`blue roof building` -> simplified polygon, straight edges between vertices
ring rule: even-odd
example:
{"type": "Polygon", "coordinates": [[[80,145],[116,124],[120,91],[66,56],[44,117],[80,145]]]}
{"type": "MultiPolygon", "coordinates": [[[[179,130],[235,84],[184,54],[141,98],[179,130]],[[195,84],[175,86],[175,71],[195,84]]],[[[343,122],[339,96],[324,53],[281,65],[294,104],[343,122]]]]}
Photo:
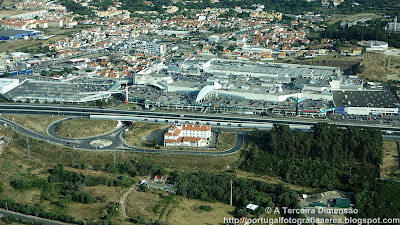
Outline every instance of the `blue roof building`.
{"type": "Polygon", "coordinates": [[[39,32],[32,30],[23,30],[7,29],[3,29],[1,30],[0,31],[0,40],[11,40],[25,38],[29,38],[36,35],[39,32]]]}

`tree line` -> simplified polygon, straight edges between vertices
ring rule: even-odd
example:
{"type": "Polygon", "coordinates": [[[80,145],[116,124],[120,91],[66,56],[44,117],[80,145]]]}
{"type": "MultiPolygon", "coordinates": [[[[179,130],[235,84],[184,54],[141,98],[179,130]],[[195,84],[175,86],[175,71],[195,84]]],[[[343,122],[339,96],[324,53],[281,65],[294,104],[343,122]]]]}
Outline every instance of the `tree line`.
{"type": "Polygon", "coordinates": [[[60,182],[65,183],[69,183],[77,185],[81,184],[87,186],[95,186],[99,185],[116,186],[128,187],[135,183],[133,179],[129,178],[125,175],[121,176],[117,179],[109,179],[103,176],[82,175],[83,174],[65,170],[63,165],[59,165],[49,170],[50,174],[48,181],[52,183],[56,183],[60,182]]]}
{"type": "Polygon", "coordinates": [[[9,215],[9,216],[1,218],[0,217],[0,221],[4,221],[6,224],[10,224],[17,223],[22,224],[39,225],[46,225],[46,224],[41,222],[35,221],[29,221],[21,218],[17,218],[13,215],[9,215]]]}
{"type": "Polygon", "coordinates": [[[60,213],[46,212],[43,206],[39,204],[35,204],[34,206],[30,206],[23,203],[18,203],[11,199],[1,199],[0,202],[0,208],[7,209],[11,211],[17,212],[29,215],[36,216],[47,219],[59,221],[68,223],[79,224],[84,224],[82,220],[77,220],[73,217],[69,215],[60,213]]]}
{"type": "Polygon", "coordinates": [[[103,171],[108,173],[123,174],[127,174],[133,177],[138,176],[145,176],[166,175],[167,173],[168,172],[164,168],[153,162],[149,159],[145,157],[142,158],[137,160],[132,160],[126,161],[122,163],[118,163],[114,164],[115,163],[108,164],[102,165],[104,164],[97,164],[93,166],[93,169],[96,170],[103,171]]]}

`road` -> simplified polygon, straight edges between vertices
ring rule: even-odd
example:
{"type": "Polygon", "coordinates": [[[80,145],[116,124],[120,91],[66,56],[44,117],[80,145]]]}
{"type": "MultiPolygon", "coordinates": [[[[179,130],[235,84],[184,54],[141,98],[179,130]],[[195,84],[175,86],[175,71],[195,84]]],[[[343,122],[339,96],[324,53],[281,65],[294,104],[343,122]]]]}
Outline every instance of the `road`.
{"type": "Polygon", "coordinates": [[[122,135],[126,127],[126,125],[120,127],[109,133],[98,136],[86,138],[78,139],[74,139],[64,138],[55,134],[55,125],[61,122],[57,121],[55,122],[48,127],[47,130],[50,135],[48,136],[43,135],[30,130],[14,122],[4,118],[0,118],[0,122],[4,125],[26,136],[37,139],[84,150],[101,151],[123,150],[144,153],[172,154],[179,155],[195,155],[218,156],[224,156],[232,154],[239,151],[242,147],[244,143],[244,136],[247,134],[244,131],[238,134],[237,139],[234,146],[230,149],[226,151],[205,151],[183,150],[173,150],[151,149],[138,148],[127,145],[122,139],[122,135]],[[98,140],[103,139],[111,140],[112,144],[106,147],[100,148],[95,147],[90,144],[93,140],[98,140]]]}
{"type": "Polygon", "coordinates": [[[0,103],[0,113],[17,114],[24,114],[55,115],[74,116],[87,117],[91,115],[114,116],[132,116],[144,118],[149,118],[158,119],[161,123],[164,120],[178,120],[201,121],[219,122],[245,124],[252,123],[257,124],[276,123],[305,125],[313,125],[319,122],[328,122],[337,124],[339,126],[348,126],[373,127],[384,130],[396,131],[400,132],[400,126],[375,123],[368,123],[364,121],[334,121],[307,119],[297,118],[274,118],[251,115],[218,114],[190,113],[158,111],[141,111],[110,109],[105,109],[90,107],[82,107],[78,105],[65,105],[27,104],[5,103],[0,103]]]}
{"type": "Polygon", "coordinates": [[[59,221],[50,220],[38,217],[27,215],[15,212],[9,211],[4,209],[0,209],[0,218],[5,217],[9,217],[7,216],[13,215],[17,218],[21,218],[32,222],[35,221],[50,225],[66,225],[69,223],[57,222],[59,221]]]}
{"type": "MultiPolygon", "coordinates": [[[[70,116],[87,117],[91,115],[108,115],[112,116],[117,115],[133,115],[145,118],[155,117],[161,120],[167,119],[172,121],[184,118],[184,120],[209,121],[235,121],[239,123],[283,123],[290,124],[313,125],[319,121],[299,119],[294,120],[279,118],[280,119],[272,118],[259,117],[244,115],[225,115],[203,114],[172,112],[146,111],[134,111],[85,107],[81,107],[72,105],[55,105],[48,105],[14,104],[4,103],[0,105],[0,113],[17,114],[61,115],[70,116]]],[[[121,150],[147,153],[170,154],[220,156],[224,156],[232,154],[238,151],[243,147],[246,131],[239,130],[235,145],[229,150],[220,152],[214,151],[176,150],[150,149],[138,148],[127,145],[122,139],[122,135],[126,127],[126,125],[119,128],[110,133],[94,137],[82,139],[74,139],[64,138],[58,135],[55,131],[57,125],[62,121],[57,121],[48,127],[47,131],[50,136],[41,135],[4,118],[0,118],[0,122],[25,135],[38,139],[85,150],[121,150]],[[112,144],[101,148],[95,147],[89,143],[100,139],[112,141],[112,144]]],[[[400,133],[400,127],[389,126],[381,124],[376,124],[375,128],[394,131],[393,134],[400,133]]],[[[384,139],[389,140],[399,140],[400,137],[396,135],[383,135],[384,139]]],[[[358,124],[346,123],[347,124],[338,124],[342,126],[357,125],[363,127],[373,127],[369,124],[365,125],[358,124]]]]}
{"type": "Polygon", "coordinates": [[[107,133],[91,137],[85,138],[69,138],[63,137],[57,134],[56,130],[59,125],[65,121],[74,118],[64,118],[54,122],[49,125],[46,130],[47,134],[51,137],[50,141],[53,142],[71,147],[91,150],[108,149],[115,149],[124,150],[128,147],[123,141],[120,136],[128,126],[125,124],[107,133]],[[111,142],[111,145],[104,147],[96,147],[90,144],[96,140],[107,140],[111,142]]]}

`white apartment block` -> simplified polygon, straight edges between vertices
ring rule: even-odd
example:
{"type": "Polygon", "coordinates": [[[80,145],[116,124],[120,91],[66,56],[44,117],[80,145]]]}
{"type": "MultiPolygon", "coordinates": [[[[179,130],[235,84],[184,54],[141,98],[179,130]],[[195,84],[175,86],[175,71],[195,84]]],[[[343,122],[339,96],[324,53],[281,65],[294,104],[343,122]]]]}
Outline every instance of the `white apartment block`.
{"type": "Polygon", "coordinates": [[[166,45],[164,44],[160,44],[152,43],[145,41],[144,42],[140,44],[139,48],[147,50],[148,52],[152,54],[156,54],[162,56],[165,54],[166,54],[166,45]]]}
{"type": "Polygon", "coordinates": [[[179,124],[169,125],[164,135],[164,146],[189,146],[200,147],[208,145],[208,140],[211,136],[211,126],[207,125],[201,125],[185,124],[181,125],[179,124]]]}

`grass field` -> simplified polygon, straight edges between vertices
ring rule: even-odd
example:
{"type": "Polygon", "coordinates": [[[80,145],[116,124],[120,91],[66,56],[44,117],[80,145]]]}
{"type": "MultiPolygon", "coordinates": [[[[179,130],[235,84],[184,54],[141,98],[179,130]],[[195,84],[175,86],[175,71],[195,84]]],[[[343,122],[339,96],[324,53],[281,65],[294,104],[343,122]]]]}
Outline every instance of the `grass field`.
{"type": "Polygon", "coordinates": [[[221,132],[218,136],[218,138],[217,147],[219,151],[224,151],[229,149],[232,148],[235,142],[237,134],[232,132],[221,132]]]}
{"type": "MultiPolygon", "coordinates": [[[[67,209],[60,208],[54,204],[57,200],[57,198],[49,201],[45,200],[41,200],[41,190],[35,189],[24,191],[18,191],[12,188],[9,183],[16,178],[32,179],[38,177],[45,179],[49,176],[48,169],[53,167],[58,164],[62,164],[67,165],[71,163],[86,163],[91,164],[112,162],[112,153],[104,153],[90,154],[93,152],[85,152],[66,148],[52,144],[35,140],[31,140],[30,145],[32,153],[32,157],[29,161],[26,156],[25,143],[25,137],[3,127],[0,131],[0,135],[11,138],[11,141],[0,156],[0,181],[6,190],[0,196],[0,198],[11,198],[18,202],[32,205],[36,203],[40,203],[49,211],[62,212],[67,213],[77,218],[97,218],[105,215],[108,202],[115,202],[119,200],[125,190],[119,187],[109,187],[101,185],[94,187],[80,187],[86,192],[91,193],[97,200],[106,195],[107,202],[99,202],[91,204],[69,203],[67,209]]],[[[94,176],[104,176],[112,178],[116,178],[118,174],[108,174],[100,171],[82,170],[67,168],[66,169],[85,174],[90,174],[94,176]]]]}
{"type": "Polygon", "coordinates": [[[146,141],[144,136],[148,135],[157,130],[166,128],[168,126],[164,124],[136,122],[131,125],[133,126],[128,131],[124,133],[123,137],[126,143],[132,146],[139,147],[152,148],[154,147],[152,142],[150,141],[146,141]]]}
{"type": "Polygon", "coordinates": [[[189,224],[198,225],[210,224],[211,225],[220,224],[224,224],[224,217],[228,218],[229,217],[233,217],[232,215],[235,207],[228,205],[216,202],[215,203],[205,202],[198,200],[180,198],[180,201],[175,210],[171,214],[167,220],[170,224],[183,225],[189,224]],[[214,210],[207,212],[200,210],[200,206],[211,206],[214,210]]]}
{"type": "MultiPolygon", "coordinates": [[[[17,177],[29,178],[38,177],[45,179],[49,176],[48,169],[58,164],[88,164],[89,169],[79,169],[65,168],[68,170],[94,176],[105,176],[109,178],[115,178],[120,175],[90,170],[92,166],[100,163],[104,165],[113,161],[112,152],[91,152],[72,149],[41,141],[31,140],[30,145],[32,156],[29,161],[26,156],[25,137],[7,128],[1,127],[0,135],[12,138],[11,142],[0,157],[0,182],[4,184],[5,190],[0,198],[11,198],[30,205],[39,202],[48,210],[67,213],[79,219],[97,218],[105,215],[110,202],[117,202],[127,190],[127,188],[108,187],[103,185],[92,187],[80,187],[86,192],[92,195],[97,199],[101,199],[106,196],[106,201],[101,201],[91,204],[69,203],[68,208],[62,209],[55,205],[57,199],[50,201],[40,199],[41,190],[15,191],[9,184],[11,180],[17,177]]],[[[128,216],[144,215],[148,221],[160,218],[174,225],[187,224],[223,224],[223,217],[231,217],[234,207],[218,203],[211,203],[187,199],[181,197],[167,198],[165,193],[161,191],[156,191],[148,193],[131,192],[126,202],[128,216]],[[210,212],[204,212],[198,208],[203,205],[210,206],[214,209],[210,212]]],[[[181,155],[146,154],[152,161],[164,167],[169,171],[193,171],[202,170],[214,173],[221,173],[225,172],[237,164],[240,154],[239,153],[224,157],[189,156],[181,155]]],[[[132,152],[117,152],[117,162],[124,162],[128,160],[137,159],[146,155],[132,152]]],[[[237,171],[237,176],[264,180],[272,183],[276,181],[264,177],[257,177],[252,174],[247,174],[237,171]]],[[[122,225],[128,223],[118,217],[117,222],[122,225]]]]}
{"type": "Polygon", "coordinates": [[[145,217],[147,221],[153,221],[160,219],[174,225],[184,225],[191,224],[189,225],[219,224],[223,224],[223,217],[231,217],[235,207],[220,203],[203,202],[198,200],[187,199],[179,196],[170,195],[162,191],[150,189],[149,192],[139,192],[141,191],[132,192],[128,197],[126,201],[126,208],[128,217],[136,218],[140,215],[145,217]],[[207,212],[200,210],[200,206],[211,206],[214,210],[207,212]]]}
{"type": "MultiPolygon", "coordinates": [[[[259,217],[263,220],[261,220],[260,223],[254,223],[254,225],[260,225],[269,224],[271,223],[267,223],[264,221],[269,221],[271,218],[271,220],[274,219],[279,219],[280,215],[279,213],[272,213],[270,214],[264,214],[259,217]]],[[[282,223],[274,223],[272,224],[283,225],[283,223],[282,223]]]]}
{"type": "Polygon", "coordinates": [[[284,182],[277,177],[268,176],[266,175],[262,175],[244,171],[238,169],[235,171],[237,176],[242,178],[246,178],[250,179],[263,181],[269,183],[277,184],[279,183],[283,183],[291,188],[296,191],[300,191],[304,190],[308,192],[312,192],[318,189],[314,188],[301,186],[288,183],[284,182]]]}
{"type": "Polygon", "coordinates": [[[326,66],[339,67],[343,70],[349,69],[350,67],[359,63],[362,59],[362,57],[355,57],[345,56],[335,57],[335,55],[328,55],[324,56],[319,56],[315,58],[309,59],[295,59],[290,63],[305,64],[321,66],[326,66]]]}
{"type": "Polygon", "coordinates": [[[142,107],[136,104],[131,104],[133,103],[126,104],[124,103],[115,108],[120,109],[136,109],[140,110],[142,107]]]}
{"type": "MultiPolygon", "coordinates": [[[[56,36],[50,38],[46,40],[33,39],[29,39],[27,40],[21,39],[10,41],[4,41],[0,42],[0,52],[12,51],[23,48],[28,48],[34,51],[40,47],[44,44],[54,43],[55,42],[66,38],[71,34],[77,31],[81,31],[81,28],[66,29],[62,29],[60,28],[58,29],[45,29],[44,33],[47,35],[51,34],[56,36]]],[[[16,11],[14,10],[7,10],[5,13],[3,9],[1,12],[0,10],[0,16],[2,12],[5,15],[14,15],[16,11]]],[[[17,11],[18,13],[22,13],[21,11],[17,11]]]]}
{"type": "Polygon", "coordinates": [[[400,180],[400,174],[399,153],[397,147],[397,143],[394,141],[384,141],[383,156],[383,162],[381,166],[381,178],[387,178],[400,180]]]}
{"type": "Polygon", "coordinates": [[[353,22],[360,19],[365,18],[371,18],[375,19],[378,18],[382,18],[382,15],[378,15],[373,13],[361,13],[359,14],[333,14],[330,19],[327,19],[327,21],[329,25],[341,21],[353,22]]]}
{"type": "Polygon", "coordinates": [[[57,127],[58,134],[64,137],[77,138],[81,138],[94,136],[106,133],[114,129],[118,123],[117,121],[109,120],[82,119],[72,119],[64,122],[57,127]]]}
{"type": "Polygon", "coordinates": [[[16,2],[15,1],[7,0],[3,0],[1,5],[5,7],[9,7],[15,4],[16,2]]]}
{"type": "Polygon", "coordinates": [[[26,115],[3,115],[2,117],[13,121],[29,129],[37,132],[46,135],[46,127],[53,122],[63,118],[65,117],[58,116],[54,116],[54,117],[50,116],[46,116],[26,115]]]}
{"type": "Polygon", "coordinates": [[[195,171],[202,170],[212,172],[224,172],[230,169],[238,160],[240,154],[236,153],[231,155],[222,157],[204,156],[175,155],[168,155],[158,154],[150,155],[150,158],[157,162],[157,163],[170,170],[176,169],[183,171],[195,171]]]}

